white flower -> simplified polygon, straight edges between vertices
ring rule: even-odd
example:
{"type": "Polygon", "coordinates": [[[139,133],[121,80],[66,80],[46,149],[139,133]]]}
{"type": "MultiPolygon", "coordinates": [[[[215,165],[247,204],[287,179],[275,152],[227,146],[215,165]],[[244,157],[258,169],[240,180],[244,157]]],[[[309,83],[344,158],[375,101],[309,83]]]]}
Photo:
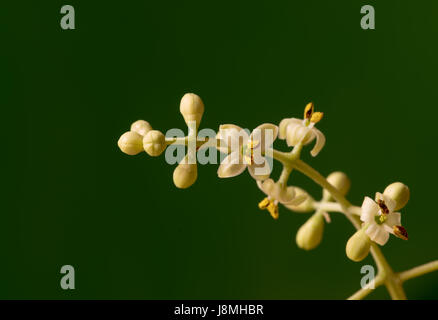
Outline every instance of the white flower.
{"type": "Polygon", "coordinates": [[[315,157],[321,150],[325,144],[326,139],[323,133],[313,126],[322,119],[324,113],[318,112],[314,112],[314,107],[313,103],[309,103],[305,108],[304,115],[304,119],[292,118],[287,118],[282,120],[279,125],[279,139],[286,139],[288,146],[295,146],[300,143],[306,145],[312,142],[316,137],[316,142],[314,147],[311,151],[311,155],[315,157]]]}
{"type": "Polygon", "coordinates": [[[287,187],[275,182],[271,178],[264,181],[257,181],[258,187],[268,196],[259,203],[259,208],[268,210],[273,218],[276,219],[278,218],[278,203],[281,203],[285,205],[291,205],[296,206],[300,204],[307,199],[307,194],[296,195],[295,188],[291,186],[287,187]]]}
{"type": "Polygon", "coordinates": [[[278,135],[278,127],[272,124],[266,123],[256,127],[250,135],[244,130],[238,126],[230,124],[226,125],[221,125],[217,137],[220,141],[219,150],[228,154],[221,163],[218,169],[218,176],[221,178],[233,177],[242,173],[247,168],[252,177],[258,180],[265,180],[270,176],[271,169],[264,155],[267,146],[271,145],[278,135]]]}
{"type": "Polygon", "coordinates": [[[368,197],[365,197],[362,206],[362,212],[360,218],[364,223],[364,227],[366,228],[365,233],[369,236],[371,240],[383,246],[388,241],[389,233],[391,233],[400,238],[407,240],[408,236],[406,230],[401,225],[401,215],[397,212],[393,212],[396,205],[395,201],[391,198],[381,193],[376,193],[375,201],[368,197]]]}

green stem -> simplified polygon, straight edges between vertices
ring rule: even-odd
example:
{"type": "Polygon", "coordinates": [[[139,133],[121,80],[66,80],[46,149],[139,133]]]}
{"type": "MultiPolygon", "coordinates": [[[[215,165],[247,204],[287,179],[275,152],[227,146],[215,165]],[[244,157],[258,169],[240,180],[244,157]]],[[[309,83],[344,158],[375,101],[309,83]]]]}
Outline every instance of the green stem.
{"type": "Polygon", "coordinates": [[[359,300],[363,299],[371,293],[372,293],[374,289],[380,286],[384,282],[384,278],[383,278],[380,273],[374,280],[374,288],[362,288],[347,299],[350,300],[359,300]]]}
{"type": "Polygon", "coordinates": [[[401,281],[403,282],[413,278],[419,277],[420,276],[434,271],[438,271],[438,260],[436,260],[413,268],[409,270],[401,272],[398,274],[401,281]]]}
{"type": "MultiPolygon", "coordinates": [[[[342,214],[342,208],[339,203],[335,202],[331,202],[324,201],[320,202],[314,202],[313,204],[315,209],[320,209],[327,212],[341,212],[342,214]]],[[[350,213],[359,216],[361,215],[361,207],[356,206],[352,206],[348,208],[348,209],[350,213]]]]}

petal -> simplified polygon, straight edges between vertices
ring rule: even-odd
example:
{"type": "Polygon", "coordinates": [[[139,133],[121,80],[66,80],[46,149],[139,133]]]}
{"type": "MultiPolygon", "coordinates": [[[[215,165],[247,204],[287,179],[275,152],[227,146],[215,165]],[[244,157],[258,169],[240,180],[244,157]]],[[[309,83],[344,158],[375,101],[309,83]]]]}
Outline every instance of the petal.
{"type": "Polygon", "coordinates": [[[389,234],[383,227],[379,226],[376,224],[372,224],[366,229],[366,233],[370,238],[371,240],[377,243],[382,246],[387,242],[389,238],[389,234]]]}
{"type": "Polygon", "coordinates": [[[222,178],[234,177],[240,174],[245,170],[246,166],[246,164],[239,158],[241,158],[239,152],[234,152],[225,157],[224,159],[220,165],[217,172],[219,177],[222,178]]]}
{"type": "Polygon", "coordinates": [[[298,124],[302,124],[302,122],[303,120],[295,118],[286,118],[281,121],[279,125],[279,139],[283,139],[282,140],[286,139],[286,130],[289,124],[294,124],[292,123],[298,124]]]}
{"type": "Polygon", "coordinates": [[[256,141],[260,141],[259,142],[261,149],[262,154],[266,148],[271,146],[276,139],[278,135],[278,128],[276,125],[268,123],[263,123],[265,124],[260,125],[254,129],[249,138],[256,141]]]}
{"type": "Polygon", "coordinates": [[[301,123],[297,124],[291,124],[287,127],[286,132],[286,137],[287,145],[290,146],[294,146],[301,142],[303,142],[303,144],[307,144],[311,142],[315,137],[311,130],[308,126],[306,126],[301,123]]]}
{"type": "Polygon", "coordinates": [[[311,155],[314,157],[321,151],[325,144],[326,140],[326,139],[323,133],[319,130],[315,128],[313,128],[312,131],[315,134],[316,138],[316,142],[312,150],[311,151],[311,155]]]}
{"type": "Polygon", "coordinates": [[[293,196],[291,200],[282,202],[284,205],[297,206],[301,204],[308,199],[308,195],[304,193],[297,194],[297,188],[291,186],[287,188],[289,194],[293,194],[293,196]]]}
{"type": "Polygon", "coordinates": [[[271,173],[272,169],[270,166],[268,161],[263,157],[262,158],[262,164],[258,164],[259,161],[257,161],[253,164],[248,166],[248,170],[250,174],[254,179],[259,180],[264,180],[268,179],[271,173]]]}
{"type": "Polygon", "coordinates": [[[221,139],[219,148],[222,150],[227,150],[228,148],[228,153],[235,151],[239,148],[246,143],[249,137],[247,131],[236,125],[230,124],[226,124],[224,125],[220,125],[218,134],[218,138],[221,139]]]}
{"type": "Polygon", "coordinates": [[[270,195],[275,187],[275,183],[272,179],[268,179],[262,182],[260,181],[257,181],[257,184],[261,191],[262,190],[266,195],[270,196],[270,195]]]}
{"type": "Polygon", "coordinates": [[[379,207],[375,201],[368,197],[365,197],[361,208],[362,212],[360,217],[361,221],[365,222],[374,223],[374,217],[378,214],[379,208],[379,207]]]}
{"type": "MultiPolygon", "coordinates": [[[[291,202],[294,202],[295,198],[295,191],[293,187],[281,188],[281,186],[277,184],[279,190],[278,191],[278,201],[283,204],[291,204],[291,202]]],[[[301,200],[301,198],[297,200],[301,200]]],[[[305,199],[302,200],[303,202],[305,199]]]]}
{"type": "Polygon", "coordinates": [[[387,220],[385,221],[385,225],[389,226],[391,229],[392,231],[393,226],[397,225],[401,225],[401,214],[397,212],[393,212],[387,215],[387,220]]]}

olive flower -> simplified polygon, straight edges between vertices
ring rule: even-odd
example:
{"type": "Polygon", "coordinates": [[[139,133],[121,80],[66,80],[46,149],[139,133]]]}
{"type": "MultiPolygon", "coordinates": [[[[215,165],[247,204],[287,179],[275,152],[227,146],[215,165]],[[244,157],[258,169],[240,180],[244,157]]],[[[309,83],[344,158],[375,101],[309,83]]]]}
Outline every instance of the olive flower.
{"type": "Polygon", "coordinates": [[[223,178],[233,177],[242,173],[247,168],[252,177],[257,180],[265,180],[270,176],[271,169],[264,155],[267,147],[270,146],[277,137],[278,131],[278,127],[272,124],[266,123],[256,127],[250,135],[244,130],[238,126],[233,124],[221,125],[216,139],[220,139],[220,145],[219,150],[228,154],[221,163],[218,169],[218,177],[223,178]]]}
{"type": "Polygon", "coordinates": [[[360,218],[364,223],[365,233],[369,236],[371,240],[383,246],[389,240],[389,232],[400,238],[406,240],[408,239],[408,235],[406,229],[401,226],[401,215],[397,212],[393,212],[396,206],[396,202],[388,196],[380,193],[376,193],[375,201],[368,197],[365,197],[362,206],[362,212],[360,218]]]}
{"type": "Polygon", "coordinates": [[[295,187],[291,186],[287,187],[275,182],[271,178],[264,181],[257,181],[257,184],[261,191],[262,191],[268,196],[259,203],[259,208],[263,210],[266,208],[274,219],[278,219],[279,214],[278,211],[278,203],[282,203],[284,205],[290,205],[297,206],[307,199],[307,194],[296,195],[295,187]]]}
{"type": "Polygon", "coordinates": [[[288,146],[295,146],[301,143],[306,145],[312,142],[316,137],[316,142],[314,147],[311,151],[311,155],[315,157],[321,150],[325,144],[326,139],[323,133],[313,126],[323,118],[323,112],[314,112],[314,105],[311,101],[305,108],[304,113],[304,119],[292,118],[287,118],[282,120],[279,125],[279,139],[286,139],[288,146]]]}

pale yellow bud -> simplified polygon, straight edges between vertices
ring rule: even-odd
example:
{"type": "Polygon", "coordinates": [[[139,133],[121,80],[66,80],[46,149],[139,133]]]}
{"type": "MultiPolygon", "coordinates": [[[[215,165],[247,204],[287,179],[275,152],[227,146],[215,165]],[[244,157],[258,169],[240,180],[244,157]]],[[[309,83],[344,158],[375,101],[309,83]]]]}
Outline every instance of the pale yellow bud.
{"type": "Polygon", "coordinates": [[[370,249],[371,241],[370,239],[363,229],[359,229],[353,236],[351,236],[346,245],[346,253],[349,259],[353,261],[358,262],[366,258],[369,253],[370,249]]]}
{"type": "Polygon", "coordinates": [[[186,123],[189,124],[189,122],[194,121],[196,122],[196,126],[198,127],[201,121],[204,110],[204,105],[200,97],[193,93],[186,93],[182,98],[180,104],[180,111],[183,116],[186,123]]]}
{"type": "Polygon", "coordinates": [[[194,184],[197,179],[197,164],[188,164],[187,161],[187,155],[175,169],[173,173],[173,180],[176,187],[183,189],[187,188],[194,184]]]}
{"type": "Polygon", "coordinates": [[[143,147],[146,152],[151,156],[159,156],[166,148],[166,143],[164,134],[157,130],[151,130],[144,136],[143,141],[143,147]]]}
{"type": "Polygon", "coordinates": [[[143,137],[139,134],[137,132],[129,131],[127,132],[126,132],[119,138],[118,143],[120,150],[126,154],[131,155],[135,155],[143,151],[143,145],[142,141],[143,137]]]}
{"type": "MultiPolygon", "coordinates": [[[[338,171],[332,173],[327,177],[327,181],[337,189],[341,194],[345,196],[348,192],[350,188],[351,184],[351,182],[347,175],[345,173],[338,171]]],[[[333,200],[333,199],[329,192],[325,189],[323,191],[323,199],[327,201],[333,200]]]]}
{"type": "Polygon", "coordinates": [[[148,132],[152,130],[152,128],[150,124],[147,121],[143,120],[138,120],[131,124],[131,131],[137,132],[138,133],[143,136],[145,136],[148,132]]]}
{"type": "Polygon", "coordinates": [[[311,250],[315,248],[319,245],[321,241],[323,236],[324,226],[324,218],[322,213],[316,212],[312,217],[308,219],[306,223],[301,226],[297,233],[296,238],[296,242],[298,246],[302,249],[307,250],[311,250]]]}
{"type": "Polygon", "coordinates": [[[400,182],[395,182],[386,187],[383,194],[393,199],[396,203],[395,211],[401,209],[406,205],[409,200],[410,196],[410,191],[408,187],[404,184],[400,182]]]}
{"type": "Polygon", "coordinates": [[[289,204],[284,204],[287,208],[291,210],[296,212],[305,213],[310,212],[314,210],[314,199],[304,190],[298,187],[294,187],[295,194],[295,198],[298,198],[302,196],[306,196],[306,198],[304,201],[297,205],[289,204]]]}

